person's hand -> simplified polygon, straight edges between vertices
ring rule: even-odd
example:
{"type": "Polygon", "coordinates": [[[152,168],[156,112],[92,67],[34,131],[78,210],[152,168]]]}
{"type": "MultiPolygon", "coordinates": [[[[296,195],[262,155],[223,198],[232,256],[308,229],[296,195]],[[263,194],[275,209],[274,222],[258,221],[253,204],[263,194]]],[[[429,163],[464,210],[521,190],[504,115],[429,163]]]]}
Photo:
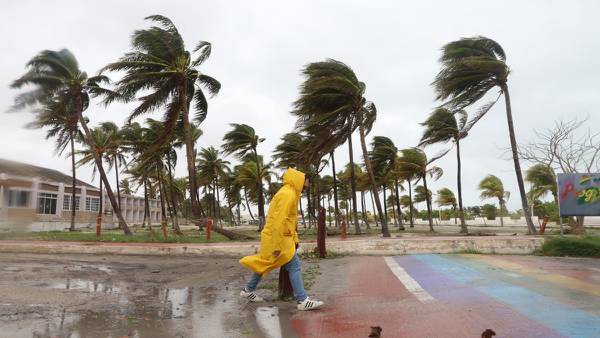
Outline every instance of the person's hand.
{"type": "Polygon", "coordinates": [[[276,258],[280,255],[281,251],[279,250],[277,250],[273,252],[273,256],[276,258]]]}

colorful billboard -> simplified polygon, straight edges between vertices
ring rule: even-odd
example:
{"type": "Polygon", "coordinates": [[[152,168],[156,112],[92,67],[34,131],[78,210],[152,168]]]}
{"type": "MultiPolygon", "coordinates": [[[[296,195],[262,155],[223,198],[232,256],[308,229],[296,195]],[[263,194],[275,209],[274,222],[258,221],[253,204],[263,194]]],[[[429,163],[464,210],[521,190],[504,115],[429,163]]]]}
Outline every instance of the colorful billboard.
{"type": "Polygon", "coordinates": [[[596,216],[600,215],[600,174],[579,173],[573,174],[558,174],[558,196],[560,208],[560,214],[563,216],[596,216]]]}

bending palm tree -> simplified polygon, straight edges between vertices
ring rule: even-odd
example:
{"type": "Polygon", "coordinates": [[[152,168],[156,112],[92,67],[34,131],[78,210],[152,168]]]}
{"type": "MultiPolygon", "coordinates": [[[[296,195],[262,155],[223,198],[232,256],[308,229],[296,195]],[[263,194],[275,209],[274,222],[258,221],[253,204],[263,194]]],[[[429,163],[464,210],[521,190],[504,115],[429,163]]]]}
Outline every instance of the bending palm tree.
{"type": "MultiPolygon", "coordinates": [[[[374,104],[366,100],[364,96],[366,85],[357,78],[353,70],[343,63],[335,60],[329,60],[308,64],[303,70],[305,80],[301,87],[300,98],[294,103],[296,108],[293,112],[298,118],[297,127],[313,137],[311,143],[308,147],[316,158],[320,158],[342,143],[348,140],[350,147],[351,135],[358,128],[365,166],[369,175],[372,190],[382,225],[382,233],[384,237],[390,237],[389,230],[383,215],[382,206],[377,191],[377,186],[366,144],[366,136],[370,131],[376,118],[376,109],[374,104]]],[[[352,193],[354,210],[356,210],[355,186],[352,193]]],[[[358,217],[355,211],[354,216],[354,222],[358,225],[358,217]]],[[[353,158],[351,157],[351,168],[353,168],[353,158]]],[[[355,185],[354,179],[351,185],[355,185]]]]}
{"type": "Polygon", "coordinates": [[[448,188],[443,188],[437,191],[437,200],[436,202],[440,207],[445,206],[450,206],[454,212],[455,214],[455,225],[457,222],[456,215],[457,201],[455,196],[453,192],[448,188]]]}
{"type": "MultiPolygon", "coordinates": [[[[426,155],[420,148],[408,148],[400,151],[401,154],[397,160],[399,165],[397,170],[399,171],[401,176],[406,177],[416,177],[420,180],[423,180],[423,186],[424,190],[429,191],[427,184],[427,176],[429,176],[435,180],[439,179],[443,174],[443,170],[440,168],[435,166],[431,167],[429,165],[436,160],[440,158],[443,154],[437,156],[432,159],[428,160],[426,155]]],[[[431,198],[427,198],[426,201],[430,231],[434,231],[433,226],[431,198]]]]}
{"type": "Polygon", "coordinates": [[[505,206],[506,200],[510,195],[510,193],[504,190],[503,184],[501,180],[497,177],[493,175],[487,175],[479,184],[479,188],[481,191],[481,199],[493,198],[497,198],[499,202],[500,210],[500,214],[501,226],[503,226],[503,213],[506,208],[505,206]]]}
{"type": "Polygon", "coordinates": [[[197,68],[211,55],[211,44],[201,40],[192,52],[197,54],[195,58],[186,50],[182,37],[171,20],[163,16],[155,15],[145,18],[159,24],[148,29],[136,30],[132,36],[133,51],[127,53],[116,62],[108,65],[103,69],[111,71],[125,71],[125,76],[118,82],[117,91],[132,101],[137,93],[143,92],[144,96],[138,98],[141,102],[133,111],[129,117],[129,121],[143,114],[150,113],[161,108],[166,108],[163,119],[164,127],[163,133],[160,137],[162,143],[171,138],[179,123],[183,129],[187,162],[190,197],[193,217],[197,223],[200,215],[196,192],[194,143],[190,115],[190,109],[193,103],[193,121],[198,125],[206,119],[208,104],[202,87],[212,95],[218,94],[221,86],[217,80],[201,72],[197,68]]]}
{"type": "Polygon", "coordinates": [[[558,205],[557,190],[557,185],[556,174],[552,168],[543,164],[536,164],[527,170],[525,180],[531,183],[531,189],[529,193],[531,201],[544,197],[546,194],[551,193],[556,204],[558,205]]]}
{"type": "MultiPolygon", "coordinates": [[[[108,83],[109,79],[105,76],[88,77],[86,73],[79,69],[77,60],[69,50],[64,49],[59,51],[46,50],[41,52],[27,63],[28,71],[21,77],[12,83],[10,87],[19,89],[27,85],[34,85],[34,89],[20,94],[15,98],[15,102],[11,110],[19,110],[33,106],[42,106],[42,111],[53,111],[60,115],[67,117],[71,124],[76,120],[83,130],[85,141],[88,147],[94,147],[91,133],[87,125],[87,120],[82,113],[88,108],[91,97],[107,95],[106,103],[122,98],[116,93],[102,87],[98,84],[108,83]]],[[[131,233],[122,215],[113,193],[102,165],[102,159],[97,154],[93,154],[93,158],[97,167],[113,209],[125,234],[130,235],[131,233]]]]}
{"type": "MultiPolygon", "coordinates": [[[[399,195],[400,186],[399,182],[399,178],[395,171],[398,148],[394,144],[392,140],[387,137],[381,136],[374,136],[372,143],[372,150],[370,154],[371,159],[375,172],[380,172],[384,180],[393,180],[395,188],[394,201],[396,205],[400,220],[400,229],[404,230],[402,219],[402,215],[400,206],[399,195]]],[[[385,193],[386,186],[384,184],[383,188],[385,193]]]]}
{"type": "MultiPolygon", "coordinates": [[[[461,109],[477,102],[490,90],[495,87],[499,87],[505,99],[510,142],[512,151],[514,166],[522,204],[528,229],[530,234],[537,233],[530,215],[519,159],[512,115],[511,105],[507,82],[510,71],[506,61],[506,55],[501,46],[494,40],[484,37],[475,37],[473,38],[465,38],[446,44],[442,49],[442,55],[440,59],[442,69],[435,78],[433,84],[437,94],[437,99],[444,100],[450,99],[445,104],[457,109],[461,109]]],[[[482,117],[489,109],[493,103],[485,105],[478,118],[482,117]]]]}
{"type": "MultiPolygon", "coordinates": [[[[264,170],[261,166],[262,162],[259,158],[257,151],[257,145],[265,140],[265,139],[258,136],[253,128],[245,124],[230,124],[234,129],[225,134],[223,138],[224,143],[222,147],[225,155],[235,154],[235,156],[242,160],[246,158],[252,159],[256,167],[256,173],[260,173],[264,170]]],[[[259,230],[262,230],[265,218],[264,203],[263,182],[260,175],[256,175],[256,179],[255,183],[257,188],[258,200],[259,230]]]]}
{"type": "Polygon", "coordinates": [[[462,197],[461,167],[460,146],[460,140],[466,137],[470,129],[475,123],[467,123],[467,113],[463,110],[453,113],[449,110],[445,108],[437,108],[422,125],[426,127],[420,142],[418,146],[430,145],[438,143],[445,143],[452,141],[456,145],[457,163],[457,181],[458,199],[459,215],[461,222],[461,233],[467,233],[468,231],[465,221],[463,208],[462,197]]]}

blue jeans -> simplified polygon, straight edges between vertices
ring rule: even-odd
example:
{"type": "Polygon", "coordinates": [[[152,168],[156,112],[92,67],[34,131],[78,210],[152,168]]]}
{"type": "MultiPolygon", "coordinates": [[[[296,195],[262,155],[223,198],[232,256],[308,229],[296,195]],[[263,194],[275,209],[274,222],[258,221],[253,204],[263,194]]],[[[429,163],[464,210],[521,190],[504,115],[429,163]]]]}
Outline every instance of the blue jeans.
{"type": "MultiPolygon", "coordinates": [[[[297,302],[303,302],[307,297],[305,293],[301,272],[301,263],[299,258],[296,253],[291,260],[283,266],[288,272],[290,280],[293,290],[294,296],[297,302]]],[[[257,286],[261,279],[261,275],[254,273],[250,280],[246,283],[245,290],[248,292],[253,292],[256,290],[257,286]]]]}

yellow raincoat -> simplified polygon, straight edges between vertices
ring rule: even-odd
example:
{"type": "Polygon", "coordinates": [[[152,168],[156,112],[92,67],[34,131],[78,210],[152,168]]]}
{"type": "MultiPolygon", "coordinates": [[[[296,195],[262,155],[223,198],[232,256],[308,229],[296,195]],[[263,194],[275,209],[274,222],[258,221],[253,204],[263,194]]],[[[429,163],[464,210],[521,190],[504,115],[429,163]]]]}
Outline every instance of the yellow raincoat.
{"type": "Polygon", "coordinates": [[[296,229],[297,225],[297,209],[305,179],[305,174],[290,167],[283,175],[283,185],[270,202],[268,213],[264,227],[261,233],[261,242],[258,254],[244,257],[240,260],[240,264],[260,275],[265,276],[271,271],[288,263],[293,257],[295,253],[295,247],[298,242],[298,237],[296,229]],[[273,251],[281,251],[278,257],[273,256],[273,251]]]}

